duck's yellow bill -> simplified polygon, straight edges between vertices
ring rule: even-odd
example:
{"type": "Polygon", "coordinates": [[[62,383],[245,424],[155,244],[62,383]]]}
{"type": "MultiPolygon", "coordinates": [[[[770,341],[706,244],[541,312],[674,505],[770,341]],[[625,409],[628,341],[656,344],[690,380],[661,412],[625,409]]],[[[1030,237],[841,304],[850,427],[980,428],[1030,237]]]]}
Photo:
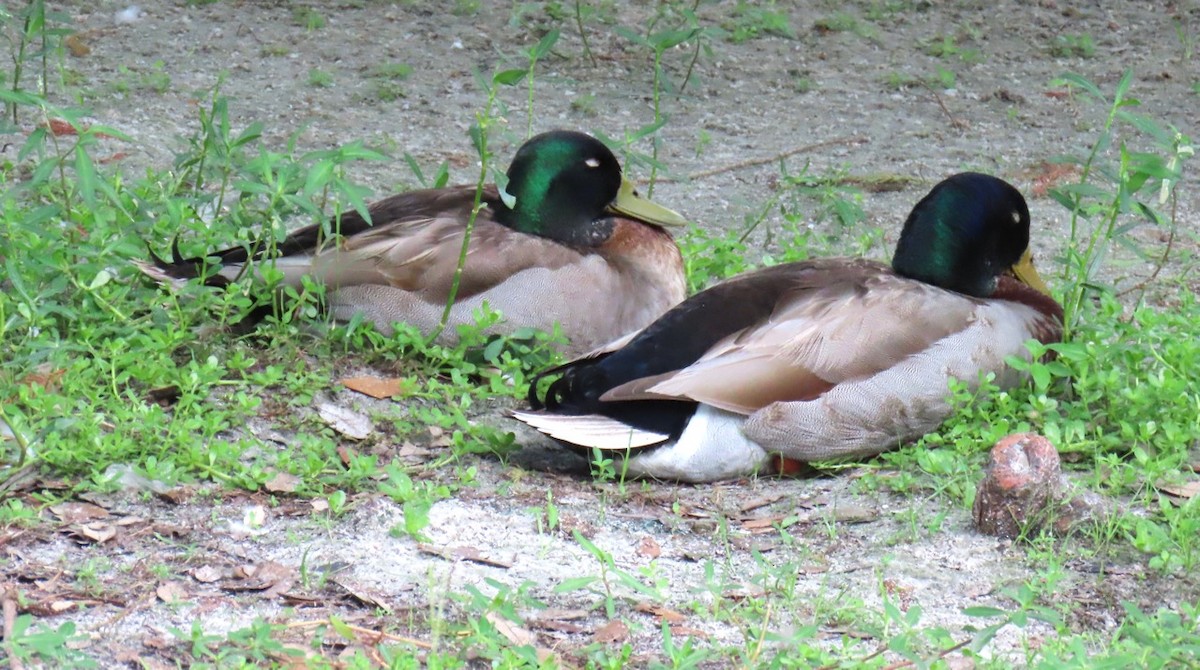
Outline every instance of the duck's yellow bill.
{"type": "Polygon", "coordinates": [[[616,198],[608,208],[614,212],[627,217],[662,226],[685,226],[689,223],[683,216],[672,210],[657,204],[638,195],[634,183],[622,176],[622,182],[616,198]]]}
{"type": "Polygon", "coordinates": [[[1049,296],[1051,295],[1050,290],[1036,270],[1033,264],[1031,251],[1027,248],[1018,261],[1012,266],[1011,270],[1017,279],[1038,291],[1049,296]]]}

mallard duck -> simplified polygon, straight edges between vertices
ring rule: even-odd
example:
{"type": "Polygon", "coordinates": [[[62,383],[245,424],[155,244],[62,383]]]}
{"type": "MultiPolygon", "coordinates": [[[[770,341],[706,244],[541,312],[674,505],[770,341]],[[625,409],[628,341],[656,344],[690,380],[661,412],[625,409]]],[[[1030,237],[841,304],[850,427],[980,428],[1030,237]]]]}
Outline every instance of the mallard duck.
{"type": "MultiPolygon", "coordinates": [[[[444,339],[457,337],[454,325],[474,322],[473,314],[486,302],[506,318],[501,330],[533,327],[549,331],[559,323],[573,353],[584,352],[646,325],[686,297],[685,279],[680,251],[664,227],[687,225],[679,214],[639,197],[613,154],[603,143],[583,133],[559,130],[536,135],[519,148],[507,172],[507,190],[515,199],[509,207],[494,184],[484,189],[460,285],[444,339]]],[[[470,185],[405,192],[370,204],[370,221],[351,210],[328,226],[313,225],[297,230],[271,250],[249,250],[241,246],[214,253],[221,268],[205,282],[223,286],[243,275],[249,262],[270,261],[283,275],[283,284],[298,286],[303,276],[315,277],[328,287],[327,304],[334,318],[346,320],[359,313],[386,333],[393,322],[405,322],[428,334],[438,325],[452,283],[476,189],[470,185]]],[[[171,263],[156,257],[142,269],[160,281],[179,281],[204,275],[205,259],[182,259],[177,250],[171,263]]]]}
{"type": "Polygon", "coordinates": [[[1029,357],[1025,341],[1057,342],[1062,336],[1062,310],[1034,269],[1028,247],[1030,219],[1026,202],[1017,189],[996,177],[963,172],[941,182],[915,206],[904,225],[891,265],[864,259],[832,258],[784,264],[735,277],[690,297],[643,330],[610,347],[541,374],[557,377],[540,398],[533,384],[529,399],[533,410],[514,413],[516,418],[583,453],[599,448],[618,460],[629,475],[695,483],[770,471],[775,465],[875,455],[935,429],[952,411],[947,401],[949,377],[977,387],[981,374],[992,373],[1004,387],[1018,383],[1021,377],[1004,363],[1007,355],[1029,357]]]}

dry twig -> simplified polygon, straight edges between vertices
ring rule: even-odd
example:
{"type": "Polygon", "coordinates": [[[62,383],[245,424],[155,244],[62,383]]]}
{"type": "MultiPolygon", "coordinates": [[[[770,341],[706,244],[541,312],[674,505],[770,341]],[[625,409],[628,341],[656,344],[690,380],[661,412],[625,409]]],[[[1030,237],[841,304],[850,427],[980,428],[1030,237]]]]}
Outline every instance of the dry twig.
{"type": "MultiPolygon", "coordinates": [[[[747,160],[716,168],[691,173],[682,179],[685,181],[693,181],[706,178],[728,172],[776,162],[791,156],[833,146],[862,144],[870,141],[868,136],[860,135],[834,139],[794,148],[772,156],[747,160]]],[[[672,183],[680,181],[679,179],[665,178],[659,178],[658,183],[672,183]]]]}
{"type": "MultiPolygon", "coordinates": [[[[343,621],[338,624],[377,643],[384,640],[409,644],[419,648],[428,650],[433,648],[430,643],[416,639],[387,633],[347,623],[343,621]]],[[[294,622],[286,624],[286,628],[290,629],[301,628],[310,628],[322,626],[333,626],[333,622],[327,618],[322,620],[294,622]]]]}
{"type": "Polygon", "coordinates": [[[15,589],[6,588],[0,598],[3,617],[3,637],[12,670],[22,670],[23,664],[15,652],[15,643],[13,639],[17,609],[17,601],[15,589]]]}

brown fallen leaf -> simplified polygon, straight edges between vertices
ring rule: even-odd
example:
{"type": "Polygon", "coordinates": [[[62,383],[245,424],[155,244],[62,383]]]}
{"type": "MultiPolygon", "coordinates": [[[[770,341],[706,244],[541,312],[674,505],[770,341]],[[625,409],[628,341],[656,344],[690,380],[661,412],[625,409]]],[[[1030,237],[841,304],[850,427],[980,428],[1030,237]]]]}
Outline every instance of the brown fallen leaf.
{"type": "Polygon", "coordinates": [[[1064,182],[1077,176],[1079,170],[1075,165],[1052,163],[1045,161],[1034,167],[1032,176],[1033,182],[1030,191],[1034,198],[1044,198],[1051,189],[1055,188],[1064,182]]]}
{"type": "Polygon", "coordinates": [[[447,434],[445,430],[439,426],[429,426],[428,429],[431,439],[429,446],[434,447],[446,447],[451,446],[452,442],[451,436],[447,434]]]}
{"type": "Polygon", "coordinates": [[[275,493],[290,493],[295,492],[301,482],[300,478],[294,475],[283,472],[276,472],[271,478],[264,483],[264,487],[267,491],[275,493]]]}
{"type": "Polygon", "coordinates": [[[167,649],[175,645],[176,641],[174,637],[166,635],[154,635],[148,634],[142,638],[141,643],[146,647],[152,649],[167,649]]]}
{"type": "Polygon", "coordinates": [[[535,644],[536,640],[535,634],[519,625],[503,617],[497,613],[489,611],[485,616],[486,620],[490,622],[497,632],[511,643],[518,646],[531,645],[535,644]]]}
{"type": "Polygon", "coordinates": [[[86,43],[80,35],[76,33],[68,36],[62,41],[72,56],[79,58],[87,56],[91,53],[91,48],[86,43]]]}
{"type": "Polygon", "coordinates": [[[222,575],[221,571],[212,566],[205,566],[196,568],[190,572],[191,576],[197,581],[203,583],[212,583],[221,579],[222,575]]]}
{"type": "Polygon", "coordinates": [[[340,379],[338,383],[349,389],[377,399],[385,399],[408,393],[412,390],[408,379],[398,378],[383,378],[371,376],[361,376],[340,379]]]}
{"type": "Polygon", "coordinates": [[[679,511],[679,516],[701,519],[707,519],[713,516],[710,511],[688,505],[681,505],[679,511]]]}
{"type": "Polygon", "coordinates": [[[652,536],[647,535],[641,538],[635,553],[641,556],[653,559],[661,556],[661,548],[652,536]]]}
{"type": "Polygon", "coordinates": [[[24,375],[18,382],[20,385],[32,387],[39,386],[49,392],[56,392],[60,385],[61,380],[65,375],[67,371],[66,369],[55,368],[47,363],[35,366],[34,370],[24,375]]]}
{"type": "Polygon", "coordinates": [[[766,592],[762,587],[754,584],[744,582],[724,591],[723,596],[732,600],[740,600],[750,598],[758,598],[763,596],[766,592]]]}
{"type": "Polygon", "coordinates": [[[107,164],[122,160],[129,157],[129,152],[119,152],[121,151],[96,159],[99,164],[107,164]]]}
{"type": "Polygon", "coordinates": [[[621,642],[628,638],[629,632],[628,626],[624,622],[619,619],[614,619],[603,625],[594,632],[593,638],[596,642],[604,644],[621,642]]]}
{"type": "Polygon", "coordinates": [[[835,521],[843,523],[867,523],[876,520],[879,516],[879,512],[878,508],[866,506],[842,504],[836,507],[833,511],[833,516],[835,521]]]}
{"type": "Polygon", "coordinates": [[[234,579],[224,581],[221,586],[223,590],[236,592],[245,591],[263,591],[264,595],[271,596],[278,595],[290,589],[295,580],[296,572],[293,568],[271,561],[265,561],[255,564],[238,566],[233,572],[234,579]]]}
{"type": "Polygon", "coordinates": [[[399,457],[407,461],[428,460],[436,454],[433,450],[420,447],[406,440],[400,447],[396,453],[399,457]]]}
{"type": "MultiPolygon", "coordinates": [[[[39,124],[40,128],[47,130],[54,136],[72,136],[77,134],[76,128],[66,120],[57,118],[53,118],[39,124]]],[[[84,129],[88,127],[85,124],[84,129]]]]}
{"type": "Polygon", "coordinates": [[[574,634],[584,633],[586,629],[582,625],[563,620],[547,619],[536,617],[527,622],[530,627],[543,630],[574,634]]]}
{"type": "Polygon", "coordinates": [[[679,623],[686,620],[686,616],[673,610],[660,606],[645,602],[640,602],[635,605],[636,611],[648,614],[655,616],[672,624],[679,623]]]}
{"type": "Polygon", "coordinates": [[[796,567],[795,569],[797,574],[821,574],[829,571],[828,565],[815,563],[813,564],[808,564],[796,567]]]}
{"type": "Polygon", "coordinates": [[[52,613],[62,613],[68,611],[77,607],[77,603],[75,601],[63,600],[57,600],[49,603],[47,607],[52,613]]]}
{"type": "Polygon", "coordinates": [[[179,582],[171,581],[167,581],[160,584],[156,589],[156,594],[159,599],[168,604],[182,602],[186,600],[188,596],[187,590],[179,582]]]}
{"type": "Polygon", "coordinates": [[[190,535],[191,529],[180,526],[169,524],[153,524],[150,528],[151,532],[164,538],[183,538],[190,535]]]}
{"type": "Polygon", "coordinates": [[[382,600],[380,596],[369,593],[366,589],[354,582],[344,578],[332,578],[330,581],[341,588],[354,599],[366,606],[383,611],[389,614],[392,612],[392,607],[382,600]]]}
{"type": "Polygon", "coordinates": [[[774,529],[775,525],[784,521],[788,517],[785,515],[772,515],[774,516],[759,517],[744,519],[741,522],[742,527],[747,530],[774,529]]]}
{"type": "Polygon", "coordinates": [[[369,436],[374,430],[374,426],[370,419],[364,415],[336,404],[322,401],[317,407],[317,412],[321,419],[340,434],[355,440],[362,440],[369,436]]]}
{"type": "Polygon", "coordinates": [[[1176,484],[1158,484],[1157,488],[1161,491],[1177,498],[1190,499],[1200,495],[1200,480],[1194,480],[1176,484]]]}
{"type": "Polygon", "coordinates": [[[787,497],[785,494],[776,494],[753,499],[743,504],[739,509],[740,513],[745,514],[749,512],[775,503],[787,497]]]}
{"type": "Polygon", "coordinates": [[[537,639],[535,634],[527,629],[505,618],[494,612],[489,612],[484,616],[493,626],[497,632],[515,646],[533,646],[539,661],[546,662],[554,657],[553,652],[546,648],[536,645],[537,639]]]}
{"type": "Polygon", "coordinates": [[[693,628],[681,626],[671,626],[670,630],[673,638],[675,639],[691,637],[695,637],[703,639],[707,639],[711,636],[705,631],[693,628]]]}
{"type": "Polygon", "coordinates": [[[589,616],[589,611],[582,609],[574,609],[546,608],[548,609],[538,611],[533,615],[532,619],[537,620],[578,620],[583,619],[589,616]]]}
{"type": "Polygon", "coordinates": [[[418,550],[424,553],[440,557],[449,560],[461,560],[506,569],[512,568],[512,563],[488,557],[482,554],[477,548],[468,547],[439,548],[428,544],[418,543],[418,550]]]}
{"type": "Polygon", "coordinates": [[[156,493],[157,497],[167,502],[178,505],[185,503],[193,497],[196,492],[196,487],[192,486],[176,486],[156,493]]]}
{"type": "Polygon", "coordinates": [[[109,517],[108,510],[98,505],[84,502],[65,502],[48,507],[49,511],[63,522],[67,524],[82,523],[109,517]]]}
{"type": "Polygon", "coordinates": [[[302,594],[290,592],[281,593],[281,598],[289,605],[318,606],[327,602],[328,600],[327,596],[321,595],[314,595],[302,594]]]}
{"type": "Polygon", "coordinates": [[[77,540],[84,540],[99,544],[106,542],[112,539],[116,536],[116,528],[113,524],[101,522],[94,522],[72,526],[68,530],[68,534],[77,540]]]}

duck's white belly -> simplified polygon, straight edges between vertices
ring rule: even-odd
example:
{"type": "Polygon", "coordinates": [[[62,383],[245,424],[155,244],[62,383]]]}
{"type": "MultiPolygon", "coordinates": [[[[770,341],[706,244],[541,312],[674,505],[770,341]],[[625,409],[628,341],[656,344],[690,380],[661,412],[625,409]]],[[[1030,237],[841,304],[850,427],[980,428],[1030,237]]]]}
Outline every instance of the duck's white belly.
{"type": "Polygon", "coordinates": [[[636,454],[627,460],[627,472],[635,476],[689,482],[704,482],[742,477],[765,470],[769,463],[769,455],[763,448],[746,437],[742,431],[746,416],[700,405],[678,440],[636,454]]]}

